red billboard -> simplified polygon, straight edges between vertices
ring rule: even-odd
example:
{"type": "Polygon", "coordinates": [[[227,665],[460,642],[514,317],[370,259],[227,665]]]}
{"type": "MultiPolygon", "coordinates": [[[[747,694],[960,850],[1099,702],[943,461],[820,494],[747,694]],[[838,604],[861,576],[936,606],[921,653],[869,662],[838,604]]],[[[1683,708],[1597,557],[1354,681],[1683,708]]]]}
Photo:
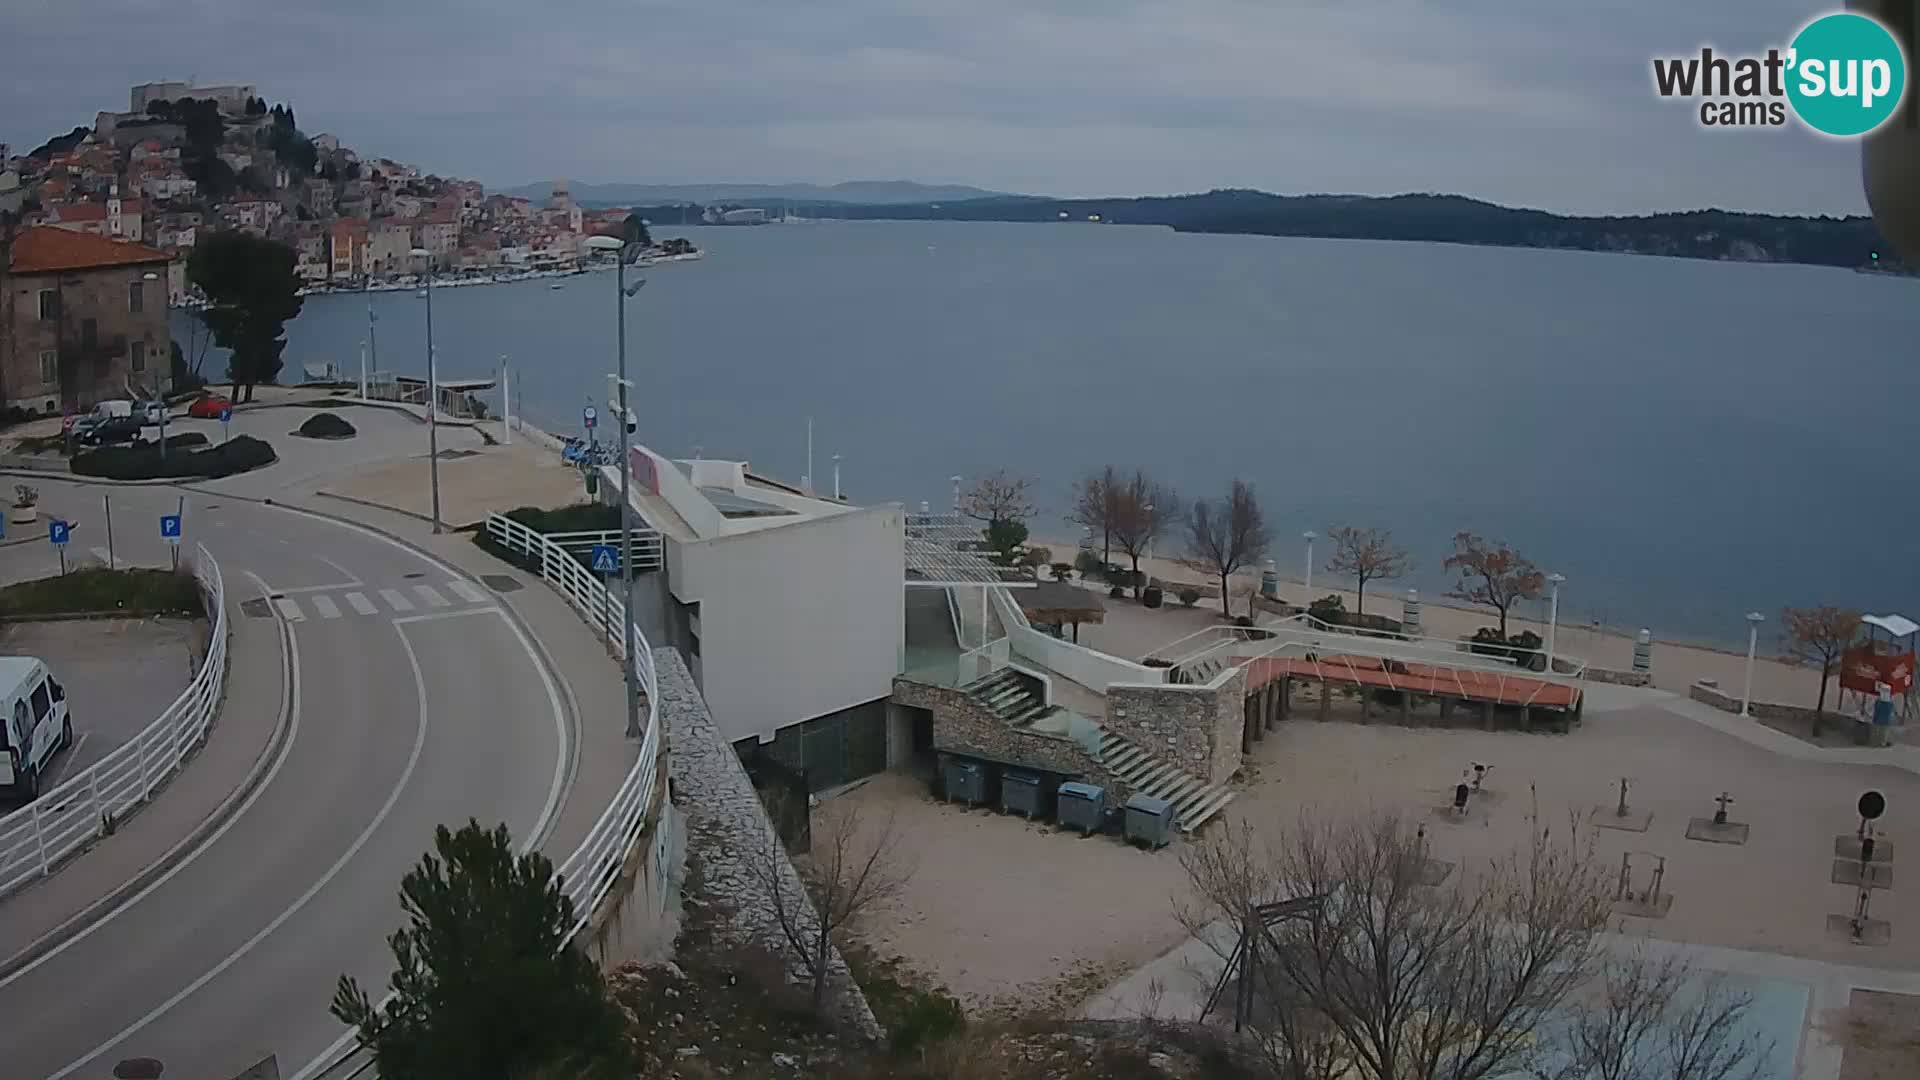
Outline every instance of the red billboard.
{"type": "Polygon", "coordinates": [[[1866,694],[1877,694],[1877,684],[1886,684],[1895,696],[1906,695],[1913,688],[1916,658],[1914,653],[1879,653],[1871,646],[1860,646],[1846,651],[1840,673],[1841,687],[1866,694]]]}

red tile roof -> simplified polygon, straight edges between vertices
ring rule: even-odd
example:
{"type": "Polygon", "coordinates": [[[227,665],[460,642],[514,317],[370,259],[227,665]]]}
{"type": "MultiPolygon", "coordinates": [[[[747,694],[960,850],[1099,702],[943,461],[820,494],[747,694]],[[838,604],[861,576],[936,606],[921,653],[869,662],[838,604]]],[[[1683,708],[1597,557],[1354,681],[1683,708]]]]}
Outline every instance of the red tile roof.
{"type": "Polygon", "coordinates": [[[23,230],[17,235],[12,248],[12,273],[42,273],[115,267],[170,262],[170,256],[154,248],[56,227],[36,227],[23,230]]]}
{"type": "Polygon", "coordinates": [[[54,219],[64,222],[103,221],[108,217],[107,208],[103,204],[88,202],[49,207],[54,219]]]}

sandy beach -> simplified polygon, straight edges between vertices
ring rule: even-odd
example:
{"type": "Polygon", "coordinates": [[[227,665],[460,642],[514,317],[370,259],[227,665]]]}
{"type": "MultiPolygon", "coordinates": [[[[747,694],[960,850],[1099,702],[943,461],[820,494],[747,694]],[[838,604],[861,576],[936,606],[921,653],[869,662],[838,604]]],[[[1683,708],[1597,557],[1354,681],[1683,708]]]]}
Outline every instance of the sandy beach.
{"type": "MultiPolygon", "coordinates": [[[[1653,686],[1682,694],[1698,679],[1716,679],[1724,692],[1740,696],[1746,667],[1744,654],[1704,646],[1664,642],[1655,637],[1652,661],[1653,686]]],[[[1762,624],[1754,669],[1754,700],[1813,707],[1820,687],[1817,669],[1782,662],[1777,612],[1768,612],[1768,621],[1762,624]]],[[[1632,667],[1633,639],[1631,630],[1562,625],[1556,631],[1556,653],[1586,661],[1592,667],[1623,671],[1632,667]]],[[[1457,638],[1496,623],[1492,609],[1468,607],[1462,602],[1422,593],[1422,628],[1426,635],[1457,638]]],[[[1113,608],[1130,607],[1169,623],[1162,643],[1220,621],[1218,598],[1202,599],[1193,610],[1181,609],[1170,595],[1167,607],[1151,614],[1131,601],[1109,601],[1113,608]]],[[[1316,571],[1310,598],[1302,581],[1281,575],[1280,597],[1291,604],[1336,593],[1352,612],[1359,607],[1350,583],[1316,571]]],[[[1399,619],[1405,589],[1377,583],[1369,585],[1365,611],[1399,619]]],[[[1204,576],[1170,558],[1156,556],[1142,561],[1142,570],[1169,582],[1200,582],[1204,576]]],[[[1258,587],[1260,575],[1257,570],[1236,575],[1234,589],[1236,612],[1244,606],[1244,590],[1258,587]]],[[[1117,637],[1091,626],[1081,628],[1081,643],[1115,652],[1104,640],[1117,637]]],[[[1529,630],[1546,637],[1545,623],[1516,615],[1509,617],[1509,633],[1529,630]]],[[[1052,549],[1056,559],[1071,560],[1078,543],[1055,538],[1039,541],[1052,549]]],[[[1828,706],[1831,710],[1838,693],[1837,679],[1828,686],[1828,706]]],[[[1145,654],[1147,646],[1126,655],[1132,658],[1145,654]]]]}

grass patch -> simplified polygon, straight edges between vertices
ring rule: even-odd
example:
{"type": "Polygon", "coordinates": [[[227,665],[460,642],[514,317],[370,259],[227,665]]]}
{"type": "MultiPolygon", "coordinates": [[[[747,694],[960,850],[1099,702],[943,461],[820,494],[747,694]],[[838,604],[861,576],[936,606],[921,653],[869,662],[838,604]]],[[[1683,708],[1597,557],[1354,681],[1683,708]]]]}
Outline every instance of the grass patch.
{"type": "Polygon", "coordinates": [[[57,576],[0,587],[0,616],[21,617],[55,614],[133,612],[144,614],[169,614],[198,617],[204,614],[199,586],[190,575],[155,569],[110,570],[105,568],[85,568],[57,576]]]}
{"type": "MultiPolygon", "coordinates": [[[[521,507],[508,511],[504,516],[542,534],[577,532],[615,531],[622,527],[619,507],[590,502],[584,502],[556,509],[521,507]]],[[[542,572],[539,560],[508,549],[495,541],[482,525],[473,535],[473,544],[491,555],[518,568],[536,574],[542,572]]],[[[584,551],[574,555],[577,561],[590,568],[590,555],[584,551]]]]}
{"type": "Polygon", "coordinates": [[[958,1000],[907,970],[898,958],[882,957],[863,943],[854,942],[841,949],[851,971],[880,1024],[890,1033],[890,1049],[896,1054],[904,1055],[918,1052],[960,1033],[966,1025],[966,1013],[958,1000]]]}

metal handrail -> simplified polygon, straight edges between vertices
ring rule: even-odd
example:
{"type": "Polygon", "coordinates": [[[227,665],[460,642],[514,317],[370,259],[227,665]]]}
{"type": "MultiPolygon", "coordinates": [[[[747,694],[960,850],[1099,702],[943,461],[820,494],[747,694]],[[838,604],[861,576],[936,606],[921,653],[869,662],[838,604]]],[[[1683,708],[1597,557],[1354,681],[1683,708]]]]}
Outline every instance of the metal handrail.
{"type": "Polygon", "coordinates": [[[28,804],[0,818],[0,896],[35,878],[47,876],[61,859],[107,833],[148,800],[203,740],[221,701],[225,681],[229,627],[224,606],[224,582],[218,565],[204,545],[196,545],[193,570],[213,622],[208,652],[192,681],[166,709],[130,740],[28,804]]]}
{"type": "MultiPolygon", "coordinates": [[[[660,745],[656,675],[651,646],[639,626],[634,624],[635,671],[646,696],[646,726],[639,757],[604,810],[578,846],[558,867],[563,892],[573,901],[577,919],[571,933],[579,933],[614,886],[639,837],[654,801],[660,745]]],[[[618,631],[625,613],[622,601],[557,541],[501,514],[490,514],[485,524],[490,538],[538,563],[542,578],[568,599],[584,622],[602,634],[617,658],[624,660],[625,637],[618,631]]]]}

